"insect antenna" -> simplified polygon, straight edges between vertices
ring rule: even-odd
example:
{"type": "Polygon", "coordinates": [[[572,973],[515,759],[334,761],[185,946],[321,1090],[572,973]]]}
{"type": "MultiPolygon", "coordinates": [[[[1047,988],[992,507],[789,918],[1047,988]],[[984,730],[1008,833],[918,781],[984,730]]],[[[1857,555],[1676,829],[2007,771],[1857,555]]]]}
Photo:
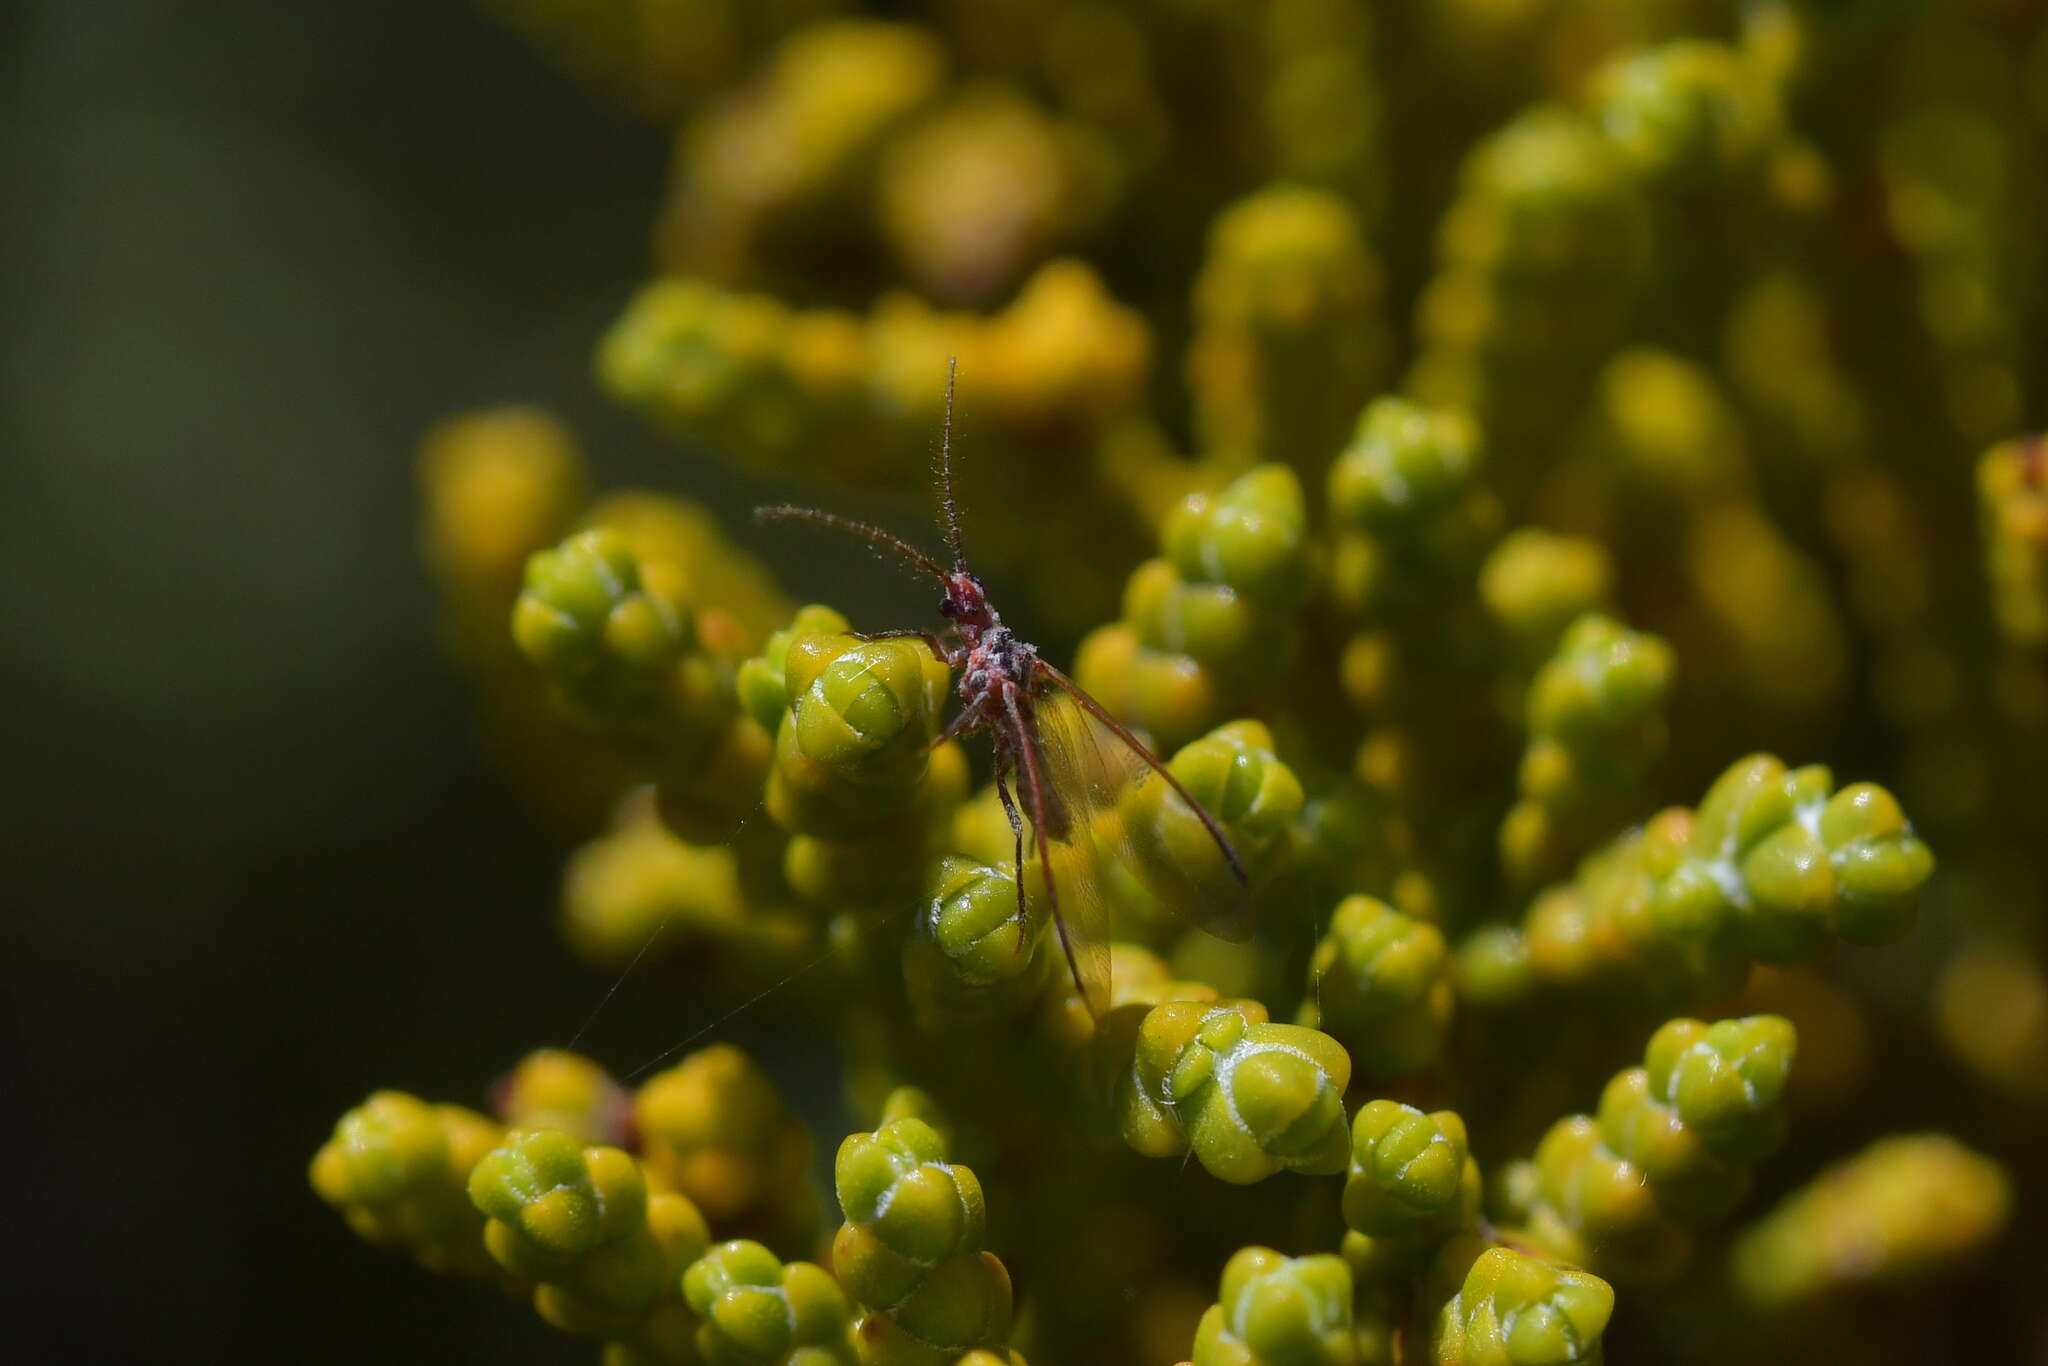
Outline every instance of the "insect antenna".
{"type": "Polygon", "coordinates": [[[900,538],[882,528],[817,509],[794,505],[757,506],[754,516],[757,522],[812,522],[864,540],[878,549],[890,552],[944,584],[948,582],[947,574],[935,561],[900,538]]]}
{"type": "Polygon", "coordinates": [[[957,372],[957,356],[949,358],[949,363],[939,464],[944,532],[956,572],[965,569],[965,558],[955,495],[951,457],[951,445],[957,372]]]}

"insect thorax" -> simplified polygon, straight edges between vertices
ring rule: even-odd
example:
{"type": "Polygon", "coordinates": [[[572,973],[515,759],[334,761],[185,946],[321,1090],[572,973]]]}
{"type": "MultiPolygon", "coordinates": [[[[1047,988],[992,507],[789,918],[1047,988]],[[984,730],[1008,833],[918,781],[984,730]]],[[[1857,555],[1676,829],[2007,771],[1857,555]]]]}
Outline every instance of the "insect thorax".
{"type": "Polygon", "coordinates": [[[1037,653],[1033,646],[1017,637],[1005,627],[997,625],[976,634],[969,647],[960,678],[959,693],[968,708],[993,720],[1000,715],[1004,707],[1002,696],[1006,684],[1028,695],[1036,668],[1037,653]]]}
{"type": "Polygon", "coordinates": [[[1034,646],[1016,637],[1008,628],[998,625],[984,634],[975,653],[982,659],[987,670],[991,673],[1028,688],[1034,673],[1037,655],[1034,646]]]}

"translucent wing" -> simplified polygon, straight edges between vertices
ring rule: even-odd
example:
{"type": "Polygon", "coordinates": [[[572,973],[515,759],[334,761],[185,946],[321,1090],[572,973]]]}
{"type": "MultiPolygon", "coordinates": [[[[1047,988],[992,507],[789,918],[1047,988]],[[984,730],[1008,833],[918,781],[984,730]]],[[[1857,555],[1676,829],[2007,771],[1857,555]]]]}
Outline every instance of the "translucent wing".
{"type": "Polygon", "coordinates": [[[1161,770],[1132,737],[1119,733],[1063,674],[1043,665],[1045,684],[1035,694],[1033,719],[1047,779],[1065,815],[1064,833],[1055,828],[1055,840],[1069,848],[1077,873],[1063,880],[1058,894],[1073,937],[1120,932],[1136,936],[1168,914],[1229,940],[1247,939],[1254,928],[1254,901],[1236,853],[1208,813],[1161,770]],[[1088,885],[1069,894],[1068,883],[1085,880],[1088,885]],[[1065,912],[1070,900],[1080,913],[1065,912]]]}
{"type": "Polygon", "coordinates": [[[1099,869],[1104,864],[1094,840],[1096,818],[1101,814],[1091,794],[1103,790],[1056,778],[1040,716],[1025,715],[1021,734],[1015,738],[1017,799],[1029,824],[1027,854],[1020,868],[1022,894],[1028,903],[1048,909],[1069,969],[1091,1013],[1099,1019],[1111,1008],[1110,917],[1099,869]]]}

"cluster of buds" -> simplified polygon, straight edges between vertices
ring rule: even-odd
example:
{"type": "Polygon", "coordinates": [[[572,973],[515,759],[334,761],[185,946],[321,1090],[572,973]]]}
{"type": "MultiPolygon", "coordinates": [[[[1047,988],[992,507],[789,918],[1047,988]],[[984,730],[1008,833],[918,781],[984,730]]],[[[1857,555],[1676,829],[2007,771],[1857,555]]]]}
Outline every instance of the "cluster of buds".
{"type": "MultiPolygon", "coordinates": [[[[745,1009],[791,1015],[842,1052],[852,1118],[833,1173],[842,1227],[824,1252],[810,1136],[752,1060],[719,1043],[632,1088],[569,1052],[533,1054],[491,1094],[497,1118],[382,1091],[343,1117],[310,1176],[352,1229],[435,1270],[510,1286],[617,1366],[991,1366],[1192,1356],[1193,1366],[1558,1366],[1598,1362],[1611,1315],[1697,1326],[1699,1299],[1629,1289],[1679,1273],[1699,1232],[1732,1220],[1793,1111],[1841,1104],[1873,980],[1906,1024],[1905,973],[1791,978],[1914,932],[1940,840],[1950,873],[1933,1013],[1963,1085],[2038,1104],[2048,1009],[2030,908],[2048,883],[2030,838],[2048,697],[2048,447],[2028,436],[2037,274],[2044,25],[2015,6],[1905,7],[1882,17],[1758,3],[1704,35],[1696,14],[1607,3],[941,4],[870,14],[841,0],[489,0],[506,21],[674,136],[653,269],[596,348],[609,395],[745,472],[888,497],[924,487],[935,439],[950,439],[974,564],[1103,710],[1085,718],[1037,672],[998,771],[948,730],[957,678],[917,636],[790,600],[702,508],[641,493],[586,504],[576,439],[546,414],[510,408],[451,419],[423,447],[424,540],[453,650],[476,680],[491,751],[581,843],[563,876],[563,927],[580,954],[614,968],[654,945],[694,1026],[745,1009]],[[1863,783],[1751,751],[1826,745],[1884,763],[1863,783]],[[1156,745],[1173,783],[1122,747],[1090,761],[1078,725],[1156,745]],[[1607,1040],[1651,1038],[1588,1114],[1566,1114],[1616,1066],[1607,1040]],[[1957,473],[1977,450],[1978,560],[1957,473]]],[[[1883,1139],[1738,1233],[1719,1353],[1770,1323],[1827,1336],[1858,1301],[1965,1269],[2020,1205],[2002,1168],[1944,1135],[1883,1139]]]]}

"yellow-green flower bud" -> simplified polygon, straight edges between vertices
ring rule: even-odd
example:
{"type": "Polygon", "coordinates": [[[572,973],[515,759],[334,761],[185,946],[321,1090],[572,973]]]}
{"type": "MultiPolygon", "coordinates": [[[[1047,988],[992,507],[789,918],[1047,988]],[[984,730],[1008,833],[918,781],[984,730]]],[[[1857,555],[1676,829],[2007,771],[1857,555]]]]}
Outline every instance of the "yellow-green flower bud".
{"type": "Polygon", "coordinates": [[[1628,263],[1612,256],[1617,243],[1630,240],[1639,226],[1610,142],[1582,120],[1556,107],[1538,106],[1523,113],[1477,146],[1462,167],[1462,202],[1448,216],[1438,247],[1445,259],[1490,270],[1513,282],[1519,274],[1564,271],[1606,258],[1612,270],[1628,263]]]}
{"type": "Polygon", "coordinates": [[[687,51],[787,27],[793,29],[759,65],[730,55],[716,86],[728,95],[685,123],[672,200],[664,220],[666,244],[677,259],[708,264],[729,254],[785,249],[807,219],[837,219],[868,194],[868,184],[887,139],[943,91],[947,55],[935,35],[911,24],[857,20],[793,23],[818,17],[831,6],[806,4],[760,13],[693,12],[660,17],[643,12],[624,24],[661,31],[668,22],[683,28],[672,40],[687,51]]]}
{"type": "Polygon", "coordinates": [[[1385,397],[1373,400],[1359,416],[1355,433],[1330,470],[1328,492],[1331,517],[1349,529],[1404,541],[1422,540],[1431,526],[1471,497],[1480,477],[1481,440],[1477,425],[1461,411],[1425,408],[1401,398],[1385,397]]]}
{"type": "Polygon", "coordinates": [[[1262,465],[1237,478],[1219,494],[1191,494],[1168,520],[1161,537],[1162,551],[1182,579],[1192,583],[1223,584],[1273,610],[1291,610],[1300,606],[1310,586],[1306,506],[1299,477],[1285,465],[1262,465]]]}
{"type": "MultiPolygon", "coordinates": [[[[878,1132],[899,1120],[915,1120],[927,1126],[938,1138],[941,1151],[949,1154],[959,1150],[955,1145],[961,1141],[961,1131],[953,1116],[928,1092],[917,1086],[897,1084],[884,1095],[876,1112],[875,1128],[878,1132]]],[[[970,1129],[965,1141],[976,1146],[979,1151],[987,1152],[987,1142],[970,1129]]]]}
{"type": "Polygon", "coordinates": [[[1658,879],[1679,863],[1695,829],[1691,811],[1671,807],[1584,859],[1571,883],[1546,888],[1532,902],[1523,920],[1521,950],[1534,980],[1565,987],[1599,983],[1643,991],[1653,996],[1660,990],[1693,989],[1738,974],[1739,961],[1710,951],[1717,946],[1708,943],[1689,954],[1650,917],[1649,908],[1658,879]]]}
{"type": "Polygon", "coordinates": [[[558,1049],[540,1049],[526,1056],[496,1090],[493,1105],[509,1128],[559,1130],[587,1143],[619,1142],[625,1130],[630,1108],[625,1093],[600,1065],[581,1055],[558,1049]]]}
{"type": "Polygon", "coordinates": [[[851,1135],[842,1145],[835,1163],[835,1186],[853,1237],[841,1230],[851,1265],[841,1265],[835,1249],[835,1267],[858,1300],[865,1304],[893,1304],[913,1288],[922,1270],[959,1252],[978,1250],[985,1236],[985,1213],[980,1184],[968,1168],[947,1163],[938,1134],[918,1119],[900,1119],[872,1133],[851,1135]]]}
{"type": "Polygon", "coordinates": [[[2024,651],[2048,650],[2048,434],[2038,434],[1999,443],[1985,452],[1977,468],[1977,484],[1987,570],[1995,619],[2007,639],[2024,651]]]}
{"type": "Polygon", "coordinates": [[[487,1155],[472,1172],[469,1183],[472,1202],[494,1222],[488,1233],[494,1253],[517,1274],[531,1274],[523,1268],[563,1265],[642,1226],[645,1218],[647,1193],[643,1174],[630,1156],[615,1148],[586,1147],[570,1134],[554,1131],[532,1131],[513,1134],[506,1144],[487,1155]]]}
{"type": "Polygon", "coordinates": [[[1565,633],[1552,660],[1536,675],[1530,686],[1526,720],[1532,734],[1552,736],[1568,747],[1579,748],[1639,729],[1660,704],[1674,670],[1671,648],[1658,637],[1630,630],[1606,616],[1591,613],[1575,622],[1565,633]]]}
{"type": "Polygon", "coordinates": [[[309,1175],[313,1188],[366,1242],[406,1252],[435,1273],[486,1276],[492,1266],[483,1246],[484,1220],[468,1199],[467,1182],[472,1168],[498,1143],[503,1130],[483,1116],[456,1106],[433,1106],[399,1091],[380,1091],[343,1116],[312,1162],[309,1175]]]}
{"type": "Polygon", "coordinates": [[[864,362],[862,328],[858,318],[830,310],[796,313],[768,296],[731,292],[702,279],[666,277],[639,290],[599,345],[596,370],[604,387],[617,398],[686,435],[726,449],[757,466],[784,466],[836,418],[851,450],[830,452],[839,460],[860,459],[873,445],[874,433],[862,430],[859,385],[864,362]],[[791,363],[802,355],[831,358],[801,375],[791,363]]]}
{"type": "Polygon", "coordinates": [[[703,1218],[686,1198],[666,1191],[649,1195],[644,1174],[631,1156],[613,1147],[582,1147],[574,1137],[554,1130],[518,1132],[477,1164],[468,1181],[471,1201],[489,1218],[484,1240],[492,1255],[512,1276],[535,1285],[535,1307],[544,1319],[567,1332],[618,1340],[632,1339],[678,1295],[682,1269],[702,1254],[709,1241],[703,1218]]]}
{"type": "Polygon", "coordinates": [[[1524,1001],[1536,983],[1526,939],[1518,928],[1506,924],[1480,927],[1460,941],[1454,953],[1454,977],[1457,998],[1474,1005],[1497,1009],[1524,1001]]]}
{"type": "Polygon", "coordinates": [[[624,490],[601,497],[584,516],[584,528],[615,531],[623,535],[643,561],[661,561],[679,567],[691,587],[693,598],[706,606],[699,623],[700,637],[719,636],[719,653],[738,655],[743,643],[764,639],[789,618],[792,610],[769,567],[728,539],[719,518],[706,507],[674,495],[640,490],[624,490]]]}
{"type": "Polygon", "coordinates": [[[980,1248],[986,1231],[981,1186],[969,1168],[947,1162],[937,1133],[919,1119],[895,1119],[875,1132],[848,1136],[835,1161],[835,1181],[846,1220],[833,1244],[833,1269],[851,1297],[866,1310],[858,1329],[863,1361],[936,1362],[977,1347],[998,1347],[1007,1334],[1011,1309],[1011,1284],[1001,1261],[980,1248]]]}
{"type": "Polygon", "coordinates": [[[2028,945],[2000,936],[1972,936],[1943,967],[1936,991],[1935,1011],[1940,1033],[1951,1052],[1979,1081],[2016,1100],[2037,1105],[2048,1103],[2048,974],[2028,945]]]}
{"type": "Polygon", "coordinates": [[[1555,870],[1569,855],[1581,851],[1602,828],[1615,825],[1645,770],[1662,750],[1666,731],[1661,707],[1674,669],[1671,648],[1657,636],[1631,631],[1606,616],[1590,614],[1573,623],[1529,685],[1524,711],[1529,740],[1518,771],[1519,800],[1502,825],[1500,843],[1504,864],[1519,881],[1530,882],[1555,870]]]}
{"type": "Polygon", "coordinates": [[[1709,1024],[1680,1018],[1661,1027],[1646,1048],[1644,1066],[1617,1073],[1601,1098],[1598,1117],[1572,1116],[1552,1127],[1534,1157],[1534,1188],[1527,1202],[1529,1233],[1549,1249],[1578,1263],[1648,1276],[1670,1271],[1681,1251],[1676,1229],[1709,1223],[1724,1217],[1748,1187],[1748,1169],[1776,1146],[1783,1133],[1782,1097],[1796,1045],[1791,1024],[1777,1016],[1761,1015],[1709,1024]]]}
{"type": "Polygon", "coordinates": [[[935,886],[917,932],[908,937],[903,951],[906,982],[923,1026],[937,1033],[965,1022],[1012,1016],[1030,1008],[1044,989],[1052,958],[1040,952],[1045,918],[1042,898],[1027,898],[1021,919],[1016,882],[1009,870],[951,854],[941,860],[935,886]]]}
{"type": "Polygon", "coordinates": [[[1612,1289],[1597,1276],[1471,1236],[1446,1243],[1431,1270],[1424,1298],[1430,1307],[1428,1359],[1437,1366],[1596,1366],[1602,1359],[1601,1340],[1615,1303],[1612,1289]]]}
{"type": "Polygon", "coordinates": [[[1480,571],[1479,592],[1487,611],[1511,641],[1522,659],[1532,662],[1549,655],[1568,626],[1584,614],[1603,608],[1611,596],[1613,572],[1608,551],[1601,542],[1584,537],[1559,535],[1539,528],[1520,528],[1504,536],[1489,553],[1480,571]]]}
{"type": "MultiPolygon", "coordinates": [[[[1103,651],[1121,648],[1106,640],[1083,650],[1083,686],[1112,670],[1119,677],[1108,702],[1145,726],[1152,722],[1146,690],[1172,684],[1172,661],[1179,660],[1230,693],[1243,693],[1283,678],[1293,659],[1298,612],[1310,587],[1311,561],[1306,536],[1306,511],[1298,477],[1284,466],[1265,465],[1245,473],[1218,494],[1190,494],[1169,519],[1162,535],[1163,557],[1143,564],[1127,582],[1122,613],[1132,636],[1124,659],[1108,660],[1103,651]],[[1137,677],[1120,677],[1143,665],[1137,677]]],[[[1162,732],[1170,739],[1182,734],[1178,729],[1162,732]]]]}
{"type": "Polygon", "coordinates": [[[620,969],[662,930],[673,935],[664,948],[759,935],[776,942],[785,937],[785,924],[771,915],[754,915],[742,895],[737,858],[730,846],[684,842],[658,815],[654,791],[642,787],[629,793],[619,807],[611,830],[575,850],[563,870],[561,919],[566,937],[580,954],[605,965],[620,969]]]}
{"type": "Polygon", "coordinates": [[[718,1043],[687,1055],[682,1061],[648,1079],[633,1097],[633,1116],[647,1167],[690,1198],[720,1232],[745,1230],[785,1245],[801,1245],[814,1226],[815,1205],[808,1173],[812,1149],[809,1134],[786,1107],[772,1082],[740,1048],[718,1043]]]}
{"type": "Polygon", "coordinates": [[[1071,234],[1093,216],[1089,211],[1101,190],[1099,165],[1070,127],[1055,121],[1035,102],[1001,87],[971,88],[898,135],[880,169],[877,212],[896,257],[919,290],[943,298],[976,297],[1009,290],[1022,270],[1042,257],[1055,238],[1071,234]],[[1003,165],[1007,173],[991,184],[980,172],[989,165],[1003,165]]]}
{"type": "Polygon", "coordinates": [[[1155,1151],[1161,1135],[1177,1134],[1213,1176],[1239,1185],[1260,1181],[1282,1169],[1322,1175],[1344,1170],[1349,1150],[1342,1096],[1352,1071],[1347,1053],[1334,1039],[1314,1029],[1270,1022],[1255,1003],[1168,1002],[1148,1011],[1138,1031],[1131,1091],[1120,1100],[1125,1137],[1142,1151],[1155,1151]]]}
{"type": "Polygon", "coordinates": [[[799,637],[844,635],[852,630],[845,616],[828,607],[814,604],[801,607],[787,626],[771,635],[761,654],[743,662],[736,673],[735,686],[741,705],[763,730],[772,734],[779,728],[791,701],[787,671],[789,644],[799,637]]]}
{"type": "Polygon", "coordinates": [[[786,647],[785,678],[790,707],[776,735],[775,760],[766,798],[771,816],[792,832],[838,838],[867,834],[913,817],[950,690],[950,671],[915,640],[863,641],[848,635],[796,635],[786,647]]]}
{"type": "Polygon", "coordinates": [[[1323,1029],[1342,1041],[1363,1074],[1379,1077],[1398,1077],[1434,1063],[1450,1020],[1453,998],[1447,951],[1441,932],[1434,926],[1405,916],[1375,898],[1355,894],[1338,905],[1310,960],[1309,991],[1299,1017],[1301,1024],[1323,1029]]]}
{"type": "Polygon", "coordinates": [[[1498,529],[1500,505],[1482,477],[1482,443],[1478,426],[1461,410],[1425,407],[1402,398],[1381,397],[1364,407],[1351,440],[1330,469],[1327,488],[1331,514],[1340,531],[1330,577],[1334,597],[1350,615],[1375,619],[1427,610],[1446,584],[1466,581],[1498,529]]]}
{"type": "Polygon", "coordinates": [[[1222,680],[1189,655],[1146,648],[1131,623],[1119,620],[1089,633],[1077,651],[1074,674],[1077,682],[1120,719],[1150,734],[1161,749],[1171,749],[1192,739],[1222,719],[1227,700],[1222,680]]]}
{"type": "Polygon", "coordinates": [[[753,1241],[735,1240],[714,1246],[689,1267],[682,1280],[684,1297],[702,1322],[696,1333],[697,1344],[707,1366],[852,1366],[851,1314],[843,1292],[825,1269],[806,1262],[782,1263],[767,1247],[753,1241]]]}
{"type": "Polygon", "coordinates": [[[962,980],[969,985],[990,985],[1022,976],[1031,966],[1043,920],[1022,918],[1015,880],[1008,871],[956,856],[942,859],[926,925],[930,939],[944,954],[962,980]]]}
{"type": "Polygon", "coordinates": [[[702,673],[681,573],[663,562],[642,562],[619,532],[595,530],[575,534],[555,549],[538,552],[528,560],[524,589],[513,611],[512,632],[523,653],[540,668],[572,716],[591,727],[652,738],[684,718],[707,724],[718,719],[716,681],[702,673]]]}
{"type": "MultiPolygon", "coordinates": [[[[1232,721],[1179,749],[1168,766],[1193,797],[1219,823],[1255,886],[1275,873],[1293,855],[1294,827],[1306,800],[1298,777],[1275,755],[1273,735],[1260,721],[1232,721]]],[[[1122,798],[1121,813],[1143,878],[1154,895],[1173,904],[1178,913],[1201,922],[1209,913],[1241,917],[1247,897],[1214,839],[1193,809],[1163,782],[1149,778],[1132,787],[1122,798]]]]}
{"type": "Polygon", "coordinates": [[[1204,266],[1195,286],[1196,335],[1189,348],[1188,367],[1197,406],[1196,423],[1206,449],[1236,467],[1277,460],[1307,471],[1316,468],[1341,435],[1345,422],[1378,382],[1387,349],[1381,311],[1379,266],[1361,236],[1355,212],[1341,196],[1319,189],[1274,185],[1238,201],[1213,220],[1204,266]]]}
{"type": "Polygon", "coordinates": [[[1378,1238],[1435,1241],[1471,1225],[1477,1215],[1480,1187],[1478,1167],[1469,1154],[1464,1121],[1452,1111],[1429,1113],[1390,1100],[1376,1099],[1361,1107],[1352,1125],[1350,1174],[1344,1187],[1343,1204],[1346,1223],[1356,1232],[1378,1238]]]}
{"type": "Polygon", "coordinates": [[[1314,791],[1306,791],[1292,850],[1294,871],[1317,892],[1304,898],[1309,906],[1326,905],[1360,887],[1391,888],[1400,907],[1420,917],[1429,918],[1432,895],[1427,880],[1407,865],[1411,852],[1412,830],[1386,793],[1347,776],[1336,780],[1325,778],[1314,791]]]}
{"type": "Polygon", "coordinates": [[[1586,121],[1556,107],[1540,106],[1525,111],[1475,146],[1464,162],[1460,190],[1437,233],[1438,268],[1416,307],[1420,353],[1408,379],[1407,390],[1424,403],[1462,407],[1483,424],[1501,457],[1494,463],[1511,494],[1518,492],[1579,410],[1594,368],[1618,338],[1645,271],[1646,222],[1636,185],[1613,144],[1586,121]]]}
{"type": "Polygon", "coordinates": [[[1831,1166],[1813,1182],[1790,1196],[1738,1240],[1733,1253],[1734,1282],[1745,1298],[1762,1307],[1788,1307],[1833,1293],[1930,1281],[1964,1267],[1996,1239],[2007,1222],[2012,1184],[2002,1167],[1941,1133],[1884,1137],[1852,1157],[1831,1166]]]}
{"type": "Polygon", "coordinates": [[[930,724],[948,692],[946,670],[918,641],[861,642],[853,638],[809,635],[792,640],[786,666],[786,679],[792,698],[789,722],[802,756],[819,764],[855,770],[886,763],[889,758],[929,745],[934,731],[930,724]]]}
{"type": "Polygon", "coordinates": [[[1274,616],[1227,584],[1185,580],[1168,560],[1158,559],[1143,564],[1128,580],[1123,601],[1123,617],[1135,628],[1139,643],[1147,650],[1187,656],[1222,673],[1246,674],[1248,663],[1271,665],[1274,654],[1274,616]]]}
{"type": "Polygon", "coordinates": [[[502,607],[516,587],[527,557],[563,536],[582,494],[582,462],[573,435],[551,415],[532,408],[504,408],[455,416],[434,426],[422,443],[419,465],[424,504],[423,539],[427,558],[460,610],[478,601],[495,601],[502,607]]]}
{"type": "Polygon", "coordinates": [[[1858,943],[1886,943],[1911,930],[1919,891],[1932,869],[1932,857],[1888,792],[1867,783],[1833,792],[1829,770],[1817,765],[1791,771],[1771,756],[1753,756],[1726,771],[1703,800],[1684,860],[1656,884],[1649,910],[1662,931],[1694,942],[1723,934],[1745,954],[1777,963],[1810,957],[1831,933],[1858,943]]]}
{"type": "Polygon", "coordinates": [[[1752,1163],[1776,1148],[1784,1132],[1780,1104],[1793,1059],[1795,1040],[1792,1024],[1779,1016],[1761,1015],[1706,1024],[1688,1020],[1669,1021],[1652,1037],[1644,1058],[1649,1093],[1676,1111],[1681,1123],[1693,1130],[1706,1151],[1721,1161],[1752,1163]]]}
{"type": "Polygon", "coordinates": [[[1770,129],[1769,105],[1754,73],[1737,53],[1721,43],[1687,39],[1623,58],[1595,73],[1591,83],[1592,113],[1599,127],[1636,173],[1654,180],[1701,182],[1741,171],[1760,154],[1770,129]]]}
{"type": "Polygon", "coordinates": [[[1357,1350],[1352,1331],[1353,1289],[1350,1272],[1343,1259],[1330,1253],[1293,1259],[1266,1247],[1241,1248],[1227,1263],[1221,1281],[1219,1301],[1204,1314],[1197,1331],[1192,1366],[1357,1366],[1357,1350]]]}

